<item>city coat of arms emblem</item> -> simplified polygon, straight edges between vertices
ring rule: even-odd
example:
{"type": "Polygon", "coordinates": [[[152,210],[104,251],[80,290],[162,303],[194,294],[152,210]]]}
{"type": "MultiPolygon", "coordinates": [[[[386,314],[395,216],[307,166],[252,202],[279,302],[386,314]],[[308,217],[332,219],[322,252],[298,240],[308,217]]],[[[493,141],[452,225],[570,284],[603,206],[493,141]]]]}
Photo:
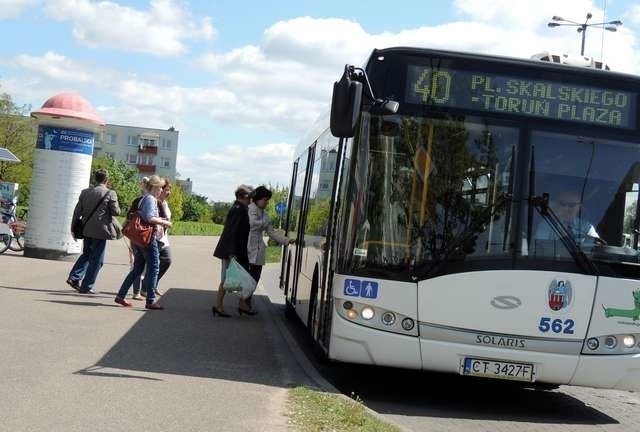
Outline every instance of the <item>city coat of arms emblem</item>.
{"type": "Polygon", "coordinates": [[[553,280],[549,286],[548,295],[548,304],[550,308],[554,311],[558,311],[566,307],[571,303],[572,299],[572,289],[570,281],[566,280],[553,280]]]}

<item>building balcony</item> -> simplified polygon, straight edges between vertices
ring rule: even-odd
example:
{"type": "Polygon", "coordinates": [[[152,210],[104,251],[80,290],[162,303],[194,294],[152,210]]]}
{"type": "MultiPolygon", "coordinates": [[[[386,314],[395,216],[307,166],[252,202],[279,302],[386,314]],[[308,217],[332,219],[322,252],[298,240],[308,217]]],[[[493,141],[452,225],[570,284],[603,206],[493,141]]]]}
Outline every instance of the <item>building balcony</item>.
{"type": "Polygon", "coordinates": [[[137,164],[136,166],[139,172],[142,173],[154,173],[156,168],[156,166],[155,165],[137,164]]]}
{"type": "Polygon", "coordinates": [[[155,154],[159,153],[158,152],[158,147],[156,146],[144,146],[144,145],[138,147],[138,153],[155,154]]]}

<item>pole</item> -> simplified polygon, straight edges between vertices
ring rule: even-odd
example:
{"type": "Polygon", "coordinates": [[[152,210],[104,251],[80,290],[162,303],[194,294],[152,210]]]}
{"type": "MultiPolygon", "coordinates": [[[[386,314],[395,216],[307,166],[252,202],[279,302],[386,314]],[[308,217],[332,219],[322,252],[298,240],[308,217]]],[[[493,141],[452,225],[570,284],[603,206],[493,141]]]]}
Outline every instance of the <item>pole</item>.
{"type": "Polygon", "coordinates": [[[585,39],[587,26],[585,23],[583,26],[582,24],[582,38],[581,51],[581,55],[584,56],[585,39]]]}

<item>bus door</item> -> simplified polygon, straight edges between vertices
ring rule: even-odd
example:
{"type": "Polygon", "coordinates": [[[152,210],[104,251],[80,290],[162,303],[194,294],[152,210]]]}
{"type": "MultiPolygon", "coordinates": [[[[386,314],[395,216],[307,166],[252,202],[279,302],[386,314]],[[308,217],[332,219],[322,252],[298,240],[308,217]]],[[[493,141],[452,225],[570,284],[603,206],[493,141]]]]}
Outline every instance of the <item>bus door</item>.
{"type": "Polygon", "coordinates": [[[300,159],[293,198],[294,208],[292,214],[293,218],[292,222],[295,226],[295,235],[296,245],[291,260],[289,279],[291,282],[291,287],[290,304],[298,310],[297,305],[301,303],[298,298],[299,278],[300,271],[303,264],[304,254],[306,246],[304,240],[304,229],[307,218],[308,199],[313,167],[313,159],[315,151],[315,144],[309,148],[306,158],[304,156],[304,165],[302,162],[303,158],[300,159]]]}
{"type": "MultiPolygon", "coordinates": [[[[291,224],[293,219],[292,214],[292,210],[294,202],[294,191],[298,169],[299,159],[296,159],[293,164],[293,173],[289,189],[289,195],[287,200],[286,213],[284,224],[285,236],[295,239],[296,235],[291,224]]],[[[293,248],[289,247],[284,249],[281,265],[280,282],[280,288],[284,290],[285,297],[288,297],[290,286],[289,280],[287,277],[289,272],[288,265],[288,255],[293,248]]]]}

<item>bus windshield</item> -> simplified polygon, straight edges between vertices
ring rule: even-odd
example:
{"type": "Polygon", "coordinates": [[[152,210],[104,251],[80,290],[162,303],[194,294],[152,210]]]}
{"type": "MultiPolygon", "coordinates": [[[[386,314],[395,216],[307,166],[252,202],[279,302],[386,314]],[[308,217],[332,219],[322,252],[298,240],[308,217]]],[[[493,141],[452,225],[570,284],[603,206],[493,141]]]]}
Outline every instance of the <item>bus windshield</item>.
{"type": "Polygon", "coordinates": [[[494,125],[476,120],[436,120],[422,117],[402,116],[371,116],[364,113],[362,131],[351,166],[350,210],[349,232],[346,237],[354,244],[346,246],[354,252],[346,255],[346,264],[354,270],[365,268],[382,272],[411,273],[416,266],[428,271],[453,254],[461,254],[480,257],[504,257],[508,254],[510,206],[503,203],[510,192],[514,157],[517,149],[519,132],[517,128],[494,125]]]}
{"type": "MultiPolygon", "coordinates": [[[[484,118],[459,115],[439,119],[412,115],[374,115],[363,111],[360,129],[347,164],[349,182],[344,191],[345,221],[338,267],[346,273],[413,280],[449,273],[481,269],[542,268],[582,271],[561,236],[571,233],[573,241],[603,273],[619,275],[626,264],[639,261],[634,247],[640,170],[637,144],[533,130],[525,134],[511,123],[496,123],[484,118]],[[547,210],[555,215],[564,229],[559,230],[530,205],[531,197],[543,195],[548,197],[547,210]],[[530,195],[514,200],[514,191],[521,181],[530,195]],[[525,144],[531,157],[525,164],[517,158],[525,144]]],[[[636,277],[637,270],[623,270],[625,276],[636,277]]]]}

